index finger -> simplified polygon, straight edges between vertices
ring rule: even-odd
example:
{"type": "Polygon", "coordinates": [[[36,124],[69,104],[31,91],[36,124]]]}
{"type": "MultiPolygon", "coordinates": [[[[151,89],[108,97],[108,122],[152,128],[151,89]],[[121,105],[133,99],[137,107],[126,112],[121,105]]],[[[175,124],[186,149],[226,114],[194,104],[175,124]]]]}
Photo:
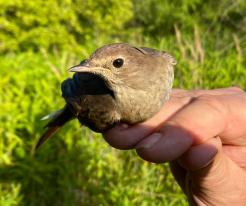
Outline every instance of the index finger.
{"type": "Polygon", "coordinates": [[[246,104],[246,94],[243,92],[227,95],[226,94],[217,96],[205,95],[196,98],[166,121],[162,128],[158,132],[146,137],[136,146],[138,154],[144,159],[153,162],[160,162],[171,161],[177,159],[193,145],[199,145],[206,142],[215,137],[219,136],[221,140],[222,144],[231,145],[246,145],[246,130],[244,124],[246,120],[246,109],[244,105],[246,104]]]}
{"type": "MultiPolygon", "coordinates": [[[[104,133],[105,140],[112,146],[119,149],[128,149],[132,148],[139,142],[152,133],[158,131],[162,126],[166,120],[174,121],[179,115],[180,117],[180,112],[184,114],[183,116],[188,116],[187,120],[183,119],[183,123],[186,124],[190,122],[190,126],[187,127],[191,131],[196,128],[195,123],[192,127],[191,119],[198,123],[200,122],[195,118],[201,118],[203,121],[203,115],[211,115],[210,109],[211,110],[215,109],[216,111],[212,111],[212,113],[217,113],[214,105],[214,106],[205,100],[200,104],[202,96],[203,99],[209,97],[209,99],[215,99],[211,101],[216,101],[215,98],[210,98],[212,97],[227,96],[225,97],[231,99],[231,95],[239,93],[244,93],[238,88],[232,88],[221,89],[211,90],[195,90],[191,91],[179,90],[173,90],[171,98],[155,116],[144,122],[136,125],[127,127],[127,125],[119,125],[104,133]],[[193,108],[188,107],[188,110],[185,109],[188,104],[190,104],[191,100],[197,100],[192,102],[196,104],[194,104],[197,109],[195,109],[196,113],[193,113],[193,108]],[[209,106],[208,110],[202,111],[200,105],[209,106]],[[198,107],[196,105],[199,98],[198,107]],[[186,112],[181,112],[184,108],[186,112]],[[175,118],[175,113],[177,115],[175,118]]],[[[217,121],[223,124],[224,118],[219,114],[214,116],[219,116],[223,119],[217,121]]],[[[201,130],[207,130],[208,125],[207,125],[201,130]]],[[[220,105],[219,107],[223,108],[226,105],[220,105]]],[[[225,102],[228,100],[221,100],[225,102]]],[[[181,125],[182,127],[182,123],[178,123],[181,125]]],[[[187,125],[183,125],[185,128],[187,125]]],[[[229,103],[235,105],[234,103],[229,103]]],[[[213,122],[215,120],[210,120],[213,122]]],[[[214,128],[214,125],[211,127],[214,128]]]]}
{"type": "Polygon", "coordinates": [[[135,125],[130,126],[132,125],[121,124],[117,125],[111,129],[105,132],[104,133],[103,135],[106,141],[112,146],[119,149],[130,149],[132,148],[140,141],[145,137],[156,131],[160,128],[164,121],[165,121],[176,112],[190,101],[191,97],[187,95],[185,95],[186,91],[184,90],[174,90],[173,94],[170,100],[167,102],[165,104],[158,113],[151,118],[147,120],[146,121],[135,125]]]}

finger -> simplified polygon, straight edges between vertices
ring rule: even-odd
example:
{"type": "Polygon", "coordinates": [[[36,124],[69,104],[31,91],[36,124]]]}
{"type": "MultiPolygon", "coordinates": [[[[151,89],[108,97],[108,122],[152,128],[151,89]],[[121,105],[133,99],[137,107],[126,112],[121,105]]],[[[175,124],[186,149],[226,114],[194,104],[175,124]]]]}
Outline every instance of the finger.
{"type": "Polygon", "coordinates": [[[205,203],[208,205],[245,205],[246,201],[246,197],[243,195],[246,191],[245,187],[246,181],[246,176],[244,170],[236,164],[223,152],[222,148],[222,144],[219,138],[214,138],[218,142],[210,142],[213,146],[217,147],[218,151],[211,162],[206,166],[196,170],[188,172],[190,173],[187,176],[187,191],[190,195],[189,196],[198,204],[199,201],[205,203]]]}
{"type": "Polygon", "coordinates": [[[146,136],[150,134],[159,127],[159,125],[167,119],[181,107],[186,104],[190,101],[191,97],[187,95],[184,95],[184,93],[189,93],[185,90],[179,89],[172,89],[171,99],[167,102],[165,104],[158,113],[149,119],[142,123],[141,123],[134,125],[129,125],[122,123],[121,123],[117,125],[111,129],[103,133],[103,136],[108,143],[112,146],[119,149],[128,149],[132,148],[142,139],[146,136]],[[182,98],[179,98],[181,94],[182,98]]]}
{"type": "Polygon", "coordinates": [[[186,152],[179,161],[179,163],[182,162],[182,168],[177,162],[171,164],[171,169],[176,179],[188,197],[189,201],[196,205],[200,203],[208,205],[225,205],[233,203],[236,205],[240,205],[239,203],[245,204],[246,198],[242,198],[245,193],[245,189],[246,179],[244,171],[239,167],[234,162],[229,159],[222,148],[222,143],[219,138],[212,138],[211,140],[202,145],[195,146],[186,152]],[[204,160],[204,157],[208,157],[206,154],[208,147],[212,147],[216,148],[217,152],[216,154],[211,156],[212,158],[211,160],[207,159],[207,163],[200,164],[200,158],[204,160]],[[184,169],[185,166],[188,170],[184,169]],[[191,167],[193,170],[191,171],[191,167]]]}
{"type": "Polygon", "coordinates": [[[179,158],[178,161],[174,161],[170,162],[170,167],[174,177],[184,192],[187,194],[186,188],[186,177],[188,173],[188,171],[194,171],[205,167],[209,165],[213,160],[218,151],[221,147],[221,142],[220,140],[216,138],[212,138],[211,140],[201,145],[194,146],[192,147],[179,158]]]}
{"type": "Polygon", "coordinates": [[[172,161],[176,159],[180,156],[190,148],[193,142],[193,141],[189,132],[179,127],[168,125],[169,126],[165,126],[165,133],[154,133],[151,135],[142,140],[141,142],[136,145],[137,152],[140,157],[145,160],[156,163],[160,163],[172,161]]]}
{"type": "Polygon", "coordinates": [[[121,124],[117,125],[113,128],[103,133],[103,136],[106,141],[113,147],[124,150],[133,148],[141,139],[150,134],[154,131],[155,125],[151,125],[139,124],[132,126],[131,126],[124,124],[121,124]]]}
{"type": "Polygon", "coordinates": [[[219,136],[225,129],[227,125],[228,109],[223,102],[219,101],[215,96],[211,97],[211,95],[203,95],[195,99],[166,121],[164,126],[160,130],[161,133],[168,135],[165,130],[171,125],[174,127],[181,128],[189,133],[190,136],[193,140],[193,144],[200,144],[206,141],[212,137],[219,136]]]}
{"type": "MultiPolygon", "coordinates": [[[[218,109],[213,107],[215,107],[213,102],[214,100],[201,100],[205,97],[202,96],[208,97],[212,99],[211,96],[218,96],[222,94],[226,94],[227,95],[239,92],[239,91],[243,92],[238,88],[227,88],[229,89],[206,90],[196,90],[192,92],[189,92],[181,90],[174,90],[171,98],[162,108],[157,114],[148,120],[142,123],[132,126],[128,128],[120,126],[117,126],[110,130],[104,133],[105,140],[112,146],[119,149],[128,149],[132,148],[145,137],[154,132],[159,130],[162,127],[166,120],[171,119],[177,113],[189,104],[194,98],[194,96],[198,96],[193,103],[196,102],[193,107],[198,107],[195,109],[195,113],[188,111],[189,115],[188,117],[189,121],[198,118],[202,119],[203,114],[207,116],[207,121],[215,122],[208,118],[211,110],[213,114],[210,116],[216,116],[220,112],[216,111],[225,106],[223,105],[217,105],[218,109]],[[200,100],[204,108],[203,110],[200,110],[200,100]],[[206,111],[207,106],[209,109],[206,111]]],[[[222,119],[221,124],[225,123],[222,116],[218,116],[217,122],[221,121],[218,118],[222,119]]],[[[203,125],[203,131],[207,125],[203,125]]],[[[214,129],[222,129],[220,127],[214,129]]],[[[189,109],[193,111],[193,108],[189,109]]],[[[191,128],[194,129],[195,126],[191,128]]],[[[214,125],[211,126],[214,128],[214,125]]]]}
{"type": "MultiPolygon", "coordinates": [[[[232,88],[228,94],[220,95],[203,95],[193,99],[188,105],[184,106],[181,110],[177,112],[168,119],[164,124],[171,125],[183,128],[191,133],[195,144],[199,144],[207,140],[211,137],[220,136],[223,144],[238,145],[246,145],[246,132],[244,124],[246,121],[246,93],[237,88],[232,88]]],[[[161,129],[165,131],[165,126],[161,129]]]]}
{"type": "Polygon", "coordinates": [[[120,124],[102,134],[107,142],[112,146],[119,149],[128,149],[132,148],[140,141],[145,137],[156,131],[158,131],[162,124],[176,112],[180,109],[190,101],[191,97],[188,96],[181,99],[172,98],[170,101],[168,101],[156,115],[144,122],[132,126],[124,124],[120,124]]]}
{"type": "Polygon", "coordinates": [[[139,156],[148,161],[159,163],[161,162],[172,161],[178,158],[192,146],[205,142],[212,137],[217,136],[224,130],[226,123],[226,117],[225,119],[226,112],[220,109],[216,109],[221,107],[220,105],[216,105],[218,101],[214,102],[209,102],[204,99],[197,99],[184,107],[165,122],[165,125],[160,129],[159,133],[155,133],[139,142],[137,146],[136,146],[139,156]]]}
{"type": "MultiPolygon", "coordinates": [[[[112,146],[119,149],[128,149],[132,148],[140,141],[145,137],[158,130],[167,119],[171,117],[171,116],[185,105],[190,101],[191,97],[189,96],[181,97],[183,98],[173,96],[169,101],[165,103],[165,104],[159,112],[151,118],[142,123],[137,124],[132,126],[124,124],[121,124],[117,125],[111,129],[103,133],[103,135],[106,141],[112,146]]],[[[179,93],[180,91],[175,94],[181,93],[179,93]]]]}
{"type": "Polygon", "coordinates": [[[222,88],[210,90],[200,90],[198,89],[194,90],[190,90],[174,89],[172,90],[171,97],[188,97],[186,96],[193,97],[198,97],[204,95],[214,95],[212,96],[221,95],[229,95],[234,94],[240,92],[242,93],[244,91],[237,87],[231,87],[227,88],[222,88]]]}
{"type": "Polygon", "coordinates": [[[199,145],[193,146],[178,159],[178,163],[184,168],[189,171],[193,171],[198,170],[205,167],[211,163],[213,161],[214,157],[217,153],[219,148],[221,148],[221,142],[219,138],[218,137],[216,138],[212,138],[208,140],[208,141],[204,143],[199,145]]]}

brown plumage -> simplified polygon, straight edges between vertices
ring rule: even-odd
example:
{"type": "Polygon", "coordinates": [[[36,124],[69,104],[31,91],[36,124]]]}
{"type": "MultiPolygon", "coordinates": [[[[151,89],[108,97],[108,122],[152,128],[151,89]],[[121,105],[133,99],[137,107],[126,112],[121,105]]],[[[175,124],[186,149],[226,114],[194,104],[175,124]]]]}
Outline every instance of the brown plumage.
{"type": "Polygon", "coordinates": [[[62,95],[66,102],[65,108],[50,116],[52,119],[47,125],[47,130],[41,137],[36,147],[37,148],[58,130],[59,128],[72,119],[76,118],[84,125],[97,132],[102,132],[112,127],[119,122],[124,122],[130,124],[141,122],[154,115],[168,99],[170,94],[173,80],[173,67],[176,63],[175,59],[167,53],[148,48],[138,48],[125,43],[118,43],[104,46],[98,49],[87,59],[83,61],[78,65],[71,68],[68,70],[75,73],[73,77],[66,80],[62,83],[62,95]]]}

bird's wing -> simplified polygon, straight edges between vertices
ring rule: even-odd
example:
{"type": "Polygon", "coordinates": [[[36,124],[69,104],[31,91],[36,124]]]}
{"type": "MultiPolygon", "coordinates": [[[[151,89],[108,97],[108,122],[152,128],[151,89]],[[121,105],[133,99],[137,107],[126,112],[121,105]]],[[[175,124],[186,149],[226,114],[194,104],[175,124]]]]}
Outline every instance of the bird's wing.
{"type": "Polygon", "coordinates": [[[69,109],[67,105],[62,109],[56,112],[46,116],[43,118],[41,119],[48,119],[52,118],[50,122],[45,126],[47,129],[44,133],[40,138],[36,146],[36,150],[37,149],[48,139],[54,134],[67,122],[74,118],[74,116],[70,110],[69,109]]]}

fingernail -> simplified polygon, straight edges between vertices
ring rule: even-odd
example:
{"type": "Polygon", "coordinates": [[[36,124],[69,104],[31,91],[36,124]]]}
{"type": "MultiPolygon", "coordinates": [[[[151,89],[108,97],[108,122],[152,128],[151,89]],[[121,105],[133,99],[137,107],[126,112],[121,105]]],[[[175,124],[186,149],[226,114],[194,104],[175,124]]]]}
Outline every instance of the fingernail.
{"type": "Polygon", "coordinates": [[[160,133],[155,133],[149,136],[145,139],[139,143],[135,146],[136,149],[140,149],[145,148],[143,149],[148,149],[155,145],[155,143],[156,143],[162,138],[162,134],[160,133]]]}
{"type": "Polygon", "coordinates": [[[213,149],[215,150],[209,152],[211,153],[207,155],[209,156],[206,162],[201,165],[199,165],[201,166],[197,168],[197,170],[202,169],[208,166],[213,162],[215,157],[218,152],[218,150],[217,149],[213,149]]]}

